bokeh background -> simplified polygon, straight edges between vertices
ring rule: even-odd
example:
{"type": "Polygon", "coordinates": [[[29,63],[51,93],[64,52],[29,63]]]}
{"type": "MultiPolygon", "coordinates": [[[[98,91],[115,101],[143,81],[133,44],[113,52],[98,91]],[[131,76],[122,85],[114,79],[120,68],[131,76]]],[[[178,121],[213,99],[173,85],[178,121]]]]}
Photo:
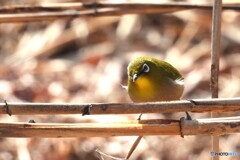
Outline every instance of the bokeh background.
{"type": "MultiPolygon", "coordinates": [[[[166,14],[138,15],[127,15],[114,17],[78,18],[71,20],[59,20],[48,22],[10,23],[0,24],[0,101],[17,102],[49,102],[86,103],[131,102],[126,92],[121,85],[127,85],[127,67],[130,61],[141,55],[147,55],[168,61],[180,71],[185,78],[185,90],[182,99],[207,98],[211,96],[209,87],[211,59],[210,55],[211,41],[211,10],[190,10],[166,14]]],[[[0,160],[100,160],[95,150],[98,149],[105,153],[118,157],[125,157],[136,137],[111,137],[105,138],[98,137],[94,138],[0,138],[0,160]]],[[[179,136],[150,136],[143,139],[130,159],[143,160],[171,160],[210,159],[211,141],[210,136],[188,136],[183,139],[179,136]]],[[[232,10],[225,10],[222,15],[222,30],[219,87],[219,97],[240,97],[240,13],[232,10]]],[[[20,116],[14,115],[10,117],[6,115],[1,115],[0,120],[4,122],[26,122],[33,118],[36,122],[74,123],[89,122],[103,122],[129,120],[137,119],[138,115],[108,115],[96,116],[68,115],[28,115],[20,116]]],[[[238,134],[234,135],[221,136],[220,141],[221,151],[234,151],[240,153],[240,138],[238,134]]],[[[1,0],[0,5],[21,4],[27,3],[34,4],[56,2],[68,2],[67,0],[43,1],[13,1],[1,0]]],[[[144,115],[142,119],[153,118],[168,118],[179,119],[185,113],[175,114],[154,114],[144,115]]],[[[204,113],[200,114],[192,113],[192,118],[206,118],[210,116],[204,113]]],[[[236,116],[238,113],[228,113],[218,116],[236,116]]],[[[240,157],[222,157],[222,159],[240,159],[240,157]]],[[[195,1],[186,1],[190,3],[195,1]]]]}

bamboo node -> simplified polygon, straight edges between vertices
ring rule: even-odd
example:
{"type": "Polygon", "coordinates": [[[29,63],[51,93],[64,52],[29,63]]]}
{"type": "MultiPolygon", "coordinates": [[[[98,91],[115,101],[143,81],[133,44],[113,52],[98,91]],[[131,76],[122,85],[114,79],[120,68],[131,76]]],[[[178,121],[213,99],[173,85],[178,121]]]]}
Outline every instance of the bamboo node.
{"type": "Polygon", "coordinates": [[[90,115],[90,110],[91,112],[92,105],[91,104],[87,106],[85,106],[82,110],[82,116],[89,115],[90,115]]]}
{"type": "Polygon", "coordinates": [[[8,104],[6,100],[4,100],[5,106],[4,105],[6,113],[10,116],[12,115],[11,111],[8,104]]]}
{"type": "Polygon", "coordinates": [[[35,120],[31,119],[31,121],[30,119],[28,123],[36,123],[35,120]]]}
{"type": "Polygon", "coordinates": [[[93,3],[94,13],[96,16],[98,13],[98,7],[99,3],[95,0],[93,3]]]}
{"type": "Polygon", "coordinates": [[[180,130],[180,135],[183,139],[184,138],[184,134],[182,130],[183,130],[185,119],[185,117],[181,117],[180,120],[179,124],[180,130]]]}
{"type": "Polygon", "coordinates": [[[199,105],[198,104],[195,100],[191,99],[187,100],[193,105],[190,107],[194,107],[195,105],[199,105]]]}

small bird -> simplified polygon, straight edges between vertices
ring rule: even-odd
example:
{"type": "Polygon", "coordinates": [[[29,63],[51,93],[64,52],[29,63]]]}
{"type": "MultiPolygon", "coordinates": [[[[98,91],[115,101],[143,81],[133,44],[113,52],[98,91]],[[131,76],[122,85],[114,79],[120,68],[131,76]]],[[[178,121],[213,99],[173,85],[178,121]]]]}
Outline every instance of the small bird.
{"type": "Polygon", "coordinates": [[[147,56],[143,56],[137,58],[130,63],[128,67],[128,93],[130,97],[133,102],[143,102],[164,101],[179,100],[183,94],[184,86],[184,79],[177,69],[170,64],[164,61],[154,58],[147,56]]]}
{"type": "MultiPolygon", "coordinates": [[[[184,86],[184,79],[180,72],[170,64],[164,61],[154,58],[147,56],[143,56],[137,58],[130,63],[128,67],[128,84],[127,89],[130,97],[133,102],[145,102],[164,101],[179,100],[183,94],[184,86]]],[[[143,136],[139,136],[135,141],[127,155],[125,159],[129,159],[131,155],[134,151],[141,140],[143,136]]],[[[187,119],[189,120],[191,119],[190,115],[186,111],[187,119]]],[[[138,119],[140,120],[141,114],[138,119]]]]}

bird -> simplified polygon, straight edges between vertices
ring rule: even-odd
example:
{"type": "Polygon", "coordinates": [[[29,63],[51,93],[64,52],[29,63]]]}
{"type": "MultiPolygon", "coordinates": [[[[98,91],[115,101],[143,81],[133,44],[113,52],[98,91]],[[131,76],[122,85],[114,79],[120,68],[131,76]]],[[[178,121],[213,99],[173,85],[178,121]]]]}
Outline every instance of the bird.
{"type": "Polygon", "coordinates": [[[178,70],[169,63],[165,61],[151,57],[147,56],[142,56],[135,59],[129,64],[127,69],[128,75],[128,84],[127,88],[130,99],[134,102],[147,102],[162,101],[166,101],[179,100],[183,94],[184,86],[184,79],[178,70]]]}
{"type": "MultiPolygon", "coordinates": [[[[165,101],[180,100],[184,90],[184,79],[178,70],[169,63],[165,61],[148,56],[140,56],[129,63],[127,70],[128,76],[128,86],[126,87],[131,100],[134,102],[146,102],[165,101]]],[[[190,120],[193,118],[186,112],[186,120],[190,120]]],[[[141,114],[138,119],[140,120],[141,114]]]]}
{"type": "MultiPolygon", "coordinates": [[[[128,92],[130,99],[134,102],[146,102],[165,101],[180,100],[184,90],[184,79],[178,70],[169,63],[165,61],[148,56],[140,56],[129,63],[127,70],[128,78],[128,84],[126,88],[128,92]]],[[[143,136],[139,136],[135,141],[127,155],[125,159],[129,159],[131,155],[141,140],[143,136]]],[[[186,120],[191,120],[191,118],[187,111],[186,113],[186,120]]],[[[138,119],[140,120],[142,113],[138,119]]]]}

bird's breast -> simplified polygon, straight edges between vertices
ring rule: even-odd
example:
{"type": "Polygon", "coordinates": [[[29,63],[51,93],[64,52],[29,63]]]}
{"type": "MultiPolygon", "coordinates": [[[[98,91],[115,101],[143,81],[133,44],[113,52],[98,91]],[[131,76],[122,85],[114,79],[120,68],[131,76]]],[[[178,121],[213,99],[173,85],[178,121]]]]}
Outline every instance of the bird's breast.
{"type": "Polygon", "coordinates": [[[164,81],[158,81],[156,82],[146,77],[139,77],[135,82],[131,82],[131,83],[128,87],[128,91],[131,99],[135,102],[142,102],[161,101],[165,101],[176,100],[180,99],[181,96],[183,92],[184,87],[182,83],[181,85],[172,80],[167,79],[164,81]]]}
{"type": "Polygon", "coordinates": [[[156,94],[156,90],[153,83],[149,78],[145,77],[140,77],[134,82],[132,82],[132,86],[130,86],[129,90],[129,94],[132,100],[136,102],[141,102],[148,101],[153,98],[156,94]]]}

